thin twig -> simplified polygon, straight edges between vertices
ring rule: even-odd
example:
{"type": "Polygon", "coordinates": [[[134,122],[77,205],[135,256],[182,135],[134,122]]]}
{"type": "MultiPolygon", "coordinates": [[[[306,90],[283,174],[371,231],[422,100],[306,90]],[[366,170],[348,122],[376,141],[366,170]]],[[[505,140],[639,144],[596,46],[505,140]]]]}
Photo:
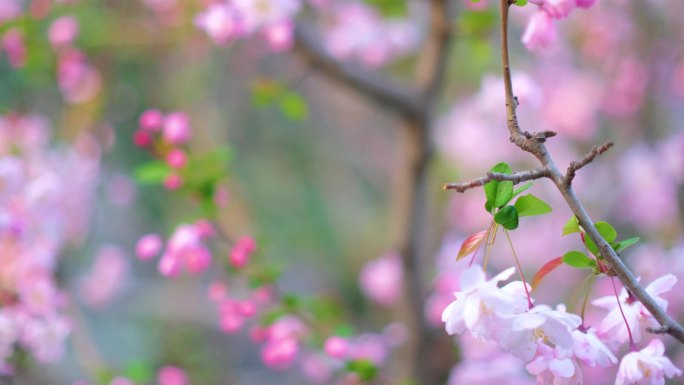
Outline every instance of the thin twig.
{"type": "Polygon", "coordinates": [[[598,156],[604,153],[614,145],[613,141],[609,141],[599,146],[593,146],[589,153],[582,158],[578,161],[574,161],[569,164],[564,180],[564,184],[569,186],[576,175],[576,171],[580,169],[590,163],[598,156]]]}
{"type": "Polygon", "coordinates": [[[535,169],[513,173],[514,174],[507,174],[488,172],[487,175],[468,182],[454,183],[446,183],[442,186],[444,190],[454,190],[461,193],[473,188],[481,186],[493,180],[500,181],[510,181],[514,184],[518,184],[522,182],[544,178],[550,176],[550,170],[546,167],[541,167],[535,169]]]}

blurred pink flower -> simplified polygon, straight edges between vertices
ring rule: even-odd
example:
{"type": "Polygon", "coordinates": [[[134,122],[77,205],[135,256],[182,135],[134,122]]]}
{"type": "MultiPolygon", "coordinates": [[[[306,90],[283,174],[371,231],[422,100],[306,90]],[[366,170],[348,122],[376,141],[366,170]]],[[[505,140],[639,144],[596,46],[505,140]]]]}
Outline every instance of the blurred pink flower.
{"type": "Polygon", "coordinates": [[[364,293],[371,299],[381,305],[387,307],[394,305],[401,295],[401,284],[403,276],[403,270],[400,257],[395,254],[389,254],[368,262],[363,267],[359,279],[360,286],[364,293]]]}
{"type": "Polygon", "coordinates": [[[23,34],[20,30],[13,28],[4,33],[4,34],[0,40],[0,46],[6,53],[9,64],[14,68],[21,68],[25,63],[27,53],[23,34]]]}
{"type": "Polygon", "coordinates": [[[188,160],[187,154],[183,150],[179,149],[173,149],[168,153],[166,157],[166,161],[169,166],[173,168],[179,169],[183,168],[187,164],[188,160]]]}
{"type": "Polygon", "coordinates": [[[210,266],[212,257],[211,251],[201,242],[202,238],[197,226],[186,224],[181,224],[167,242],[167,246],[159,262],[159,270],[162,275],[171,277],[179,275],[183,269],[187,269],[190,273],[195,274],[204,270],[210,266]]]}
{"type": "Polygon", "coordinates": [[[77,19],[73,16],[62,16],[53,21],[48,30],[48,39],[54,49],[58,49],[69,46],[71,45],[77,36],[79,31],[79,25],[77,19]]]}
{"type": "Polygon", "coordinates": [[[164,178],[163,183],[164,187],[169,190],[173,191],[178,189],[183,185],[183,181],[182,177],[178,174],[174,173],[170,173],[164,178]]]}
{"type": "Polygon", "coordinates": [[[341,359],[345,358],[349,345],[347,340],[341,337],[336,336],[332,336],[327,339],[324,344],[324,350],[330,357],[334,358],[341,359]]]}
{"type": "Polygon", "coordinates": [[[523,34],[522,41],[529,50],[535,50],[546,47],[556,40],[556,28],[550,15],[543,10],[540,10],[531,17],[523,34]]]}
{"type": "Polygon", "coordinates": [[[73,49],[69,49],[60,54],[58,58],[57,78],[60,89],[65,99],[69,102],[75,104],[80,104],[91,100],[100,92],[102,84],[101,76],[97,70],[88,63],[84,54],[77,50],[73,49]]]}
{"type": "Polygon", "coordinates": [[[154,109],[148,109],[141,114],[139,118],[139,128],[150,131],[161,131],[164,121],[164,116],[162,112],[158,110],[154,109]]]}
{"type": "Polygon", "coordinates": [[[82,298],[85,303],[91,306],[101,306],[111,301],[113,297],[120,293],[127,281],[129,265],[124,253],[119,247],[113,246],[105,246],[99,250],[95,257],[94,263],[90,271],[81,279],[79,287],[82,298]]]}
{"type": "Polygon", "coordinates": [[[189,119],[185,113],[179,112],[172,112],[165,116],[163,127],[163,136],[166,141],[172,144],[183,144],[189,140],[191,135],[191,127],[189,119]]]}
{"type": "Polygon", "coordinates": [[[269,46],[273,51],[278,52],[286,51],[291,49],[294,43],[293,38],[293,32],[294,26],[292,21],[286,20],[266,26],[263,31],[266,40],[269,46]]]}
{"type": "Polygon", "coordinates": [[[233,267],[238,268],[242,268],[248,263],[250,255],[256,250],[256,242],[253,237],[248,236],[244,236],[239,238],[230,252],[229,257],[229,262],[233,267]]]}
{"type": "Polygon", "coordinates": [[[164,366],[158,371],[157,376],[157,381],[158,385],[188,385],[188,379],[186,374],[184,370],[178,367],[172,366],[164,366]]]}
{"type": "Polygon", "coordinates": [[[261,352],[261,358],[265,365],[272,369],[281,370],[289,368],[294,362],[297,356],[299,349],[298,342],[294,339],[288,338],[269,341],[263,346],[261,352]]]}
{"type": "Polygon", "coordinates": [[[136,254],[140,260],[148,260],[156,256],[161,250],[163,241],[162,241],[161,237],[155,234],[148,234],[140,238],[136,245],[136,254]]]}

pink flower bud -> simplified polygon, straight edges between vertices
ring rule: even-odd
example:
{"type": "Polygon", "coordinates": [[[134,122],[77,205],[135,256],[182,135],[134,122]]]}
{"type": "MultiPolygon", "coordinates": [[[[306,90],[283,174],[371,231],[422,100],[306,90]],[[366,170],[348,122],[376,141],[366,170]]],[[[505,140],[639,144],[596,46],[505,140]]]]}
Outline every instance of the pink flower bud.
{"type": "Polygon", "coordinates": [[[164,118],[163,114],[159,110],[153,109],[148,109],[142,113],[139,119],[139,124],[140,128],[145,130],[152,131],[160,131],[164,122],[164,118]]]}
{"type": "Polygon", "coordinates": [[[48,33],[48,39],[53,48],[56,49],[71,45],[78,34],[79,28],[79,24],[75,17],[71,16],[62,16],[54,21],[49,28],[48,33]]]}
{"type": "Polygon", "coordinates": [[[348,342],[346,339],[336,336],[328,338],[325,342],[324,347],[325,351],[330,357],[335,358],[341,359],[345,358],[348,348],[348,342]]]}
{"type": "Polygon", "coordinates": [[[163,183],[165,187],[169,190],[175,190],[181,187],[183,182],[181,176],[177,174],[170,174],[164,179],[163,183]]]}
{"type": "Polygon", "coordinates": [[[271,301],[272,297],[273,299],[273,294],[272,290],[268,287],[260,287],[256,289],[252,292],[252,297],[256,303],[262,305],[266,304],[271,301]]]}
{"type": "Polygon", "coordinates": [[[556,35],[556,30],[553,21],[547,12],[540,10],[533,15],[529,21],[522,38],[522,41],[529,50],[534,50],[545,47],[555,41],[556,35]]]}
{"type": "Polygon", "coordinates": [[[397,255],[390,254],[369,262],[365,264],[359,278],[360,287],[369,298],[383,306],[389,307],[395,304],[401,293],[401,284],[403,271],[400,259],[397,255]]]}
{"type": "Polygon", "coordinates": [[[157,379],[158,385],[184,385],[188,384],[188,380],[185,371],[180,368],[173,366],[165,366],[160,369],[157,375],[157,379]]]}
{"type": "Polygon", "coordinates": [[[133,141],[136,146],[141,148],[145,148],[149,147],[152,143],[152,139],[151,135],[147,132],[140,130],[138,130],[134,135],[133,137],[133,141]]]}
{"type": "Polygon", "coordinates": [[[179,149],[173,149],[167,154],[166,161],[170,167],[179,169],[184,167],[187,163],[187,155],[183,150],[179,149]]]}
{"type": "Polygon", "coordinates": [[[265,341],[268,339],[269,333],[268,329],[262,327],[257,325],[250,327],[249,334],[249,336],[253,343],[260,343],[265,341]]]}
{"type": "Polygon", "coordinates": [[[191,128],[189,120],[186,114],[179,112],[173,112],[168,114],[164,120],[163,129],[163,135],[165,140],[173,144],[183,144],[189,140],[191,132],[191,128]]]}
{"type": "Polygon", "coordinates": [[[161,251],[162,243],[162,238],[155,234],[147,234],[138,241],[136,245],[136,254],[140,260],[147,260],[151,259],[157,255],[161,251]]]}

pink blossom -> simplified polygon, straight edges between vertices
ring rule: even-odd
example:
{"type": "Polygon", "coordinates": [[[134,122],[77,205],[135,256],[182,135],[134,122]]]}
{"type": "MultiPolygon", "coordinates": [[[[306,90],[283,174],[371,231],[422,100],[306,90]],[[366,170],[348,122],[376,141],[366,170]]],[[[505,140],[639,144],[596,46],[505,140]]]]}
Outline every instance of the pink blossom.
{"type": "Polygon", "coordinates": [[[178,145],[187,142],[190,138],[191,132],[191,128],[188,116],[181,112],[172,112],[165,117],[163,125],[163,135],[165,140],[170,143],[178,145]]]}
{"type": "Polygon", "coordinates": [[[138,147],[142,148],[146,148],[150,146],[153,142],[152,137],[149,132],[143,130],[139,130],[134,133],[133,139],[133,143],[138,147]]]}
{"type": "Polygon", "coordinates": [[[269,25],[264,28],[263,31],[265,38],[269,46],[273,51],[278,52],[286,51],[291,49],[294,43],[293,38],[293,32],[294,26],[292,21],[287,20],[269,25]]]}
{"type": "Polygon", "coordinates": [[[543,349],[547,344],[571,353],[574,347],[574,342],[572,332],[583,322],[579,316],[550,308],[544,305],[538,305],[524,313],[508,316],[503,324],[505,330],[498,341],[501,347],[516,356],[526,361],[532,359],[539,349],[543,349]]]}
{"type": "Polygon", "coordinates": [[[164,366],[158,371],[157,376],[157,381],[158,385],[188,385],[188,379],[186,374],[184,370],[178,367],[172,366],[164,366]]]}
{"type": "Polygon", "coordinates": [[[168,153],[166,157],[166,161],[169,166],[173,168],[179,169],[183,168],[187,164],[188,158],[186,154],[183,150],[179,149],[173,149],[168,153]]]}
{"type": "Polygon", "coordinates": [[[299,11],[301,4],[299,0],[233,0],[233,4],[240,14],[245,24],[247,31],[251,33],[262,27],[289,20],[299,11]]]}
{"type": "MultiPolygon", "coordinates": [[[[591,304],[609,310],[609,312],[601,323],[598,329],[599,333],[604,336],[609,341],[619,343],[623,343],[629,341],[629,335],[627,327],[623,318],[623,313],[633,337],[635,343],[641,341],[641,329],[647,327],[654,327],[659,326],[657,322],[646,308],[639,301],[628,295],[627,291],[623,288],[619,295],[619,299],[614,298],[616,296],[607,296],[596,299],[591,304]],[[621,312],[618,303],[618,299],[623,307],[621,312]]],[[[645,289],[662,309],[666,310],[669,302],[659,295],[671,290],[677,281],[676,275],[668,274],[658,278],[649,284],[645,289]]]]}
{"type": "Polygon", "coordinates": [[[325,341],[324,348],[325,352],[331,357],[340,359],[345,357],[348,349],[348,341],[340,337],[334,336],[329,338],[325,341]]]}
{"type": "Polygon", "coordinates": [[[598,337],[594,329],[589,329],[585,331],[575,330],[573,332],[574,346],[574,353],[576,357],[588,365],[594,367],[606,367],[617,363],[617,359],[611,351],[598,337]]]}
{"type": "Polygon", "coordinates": [[[77,36],[79,31],[79,25],[77,19],[72,16],[62,16],[54,21],[50,26],[48,32],[48,38],[54,49],[58,49],[67,46],[71,45],[77,36]]]}
{"type": "Polygon", "coordinates": [[[529,50],[534,50],[546,47],[556,39],[556,28],[552,19],[548,13],[542,10],[540,10],[531,17],[523,34],[522,41],[529,50]]]}
{"type": "Polygon", "coordinates": [[[122,290],[127,281],[127,276],[129,265],[127,260],[122,250],[115,246],[107,246],[100,249],[96,255],[94,263],[90,271],[82,278],[79,288],[83,299],[85,303],[91,306],[102,306],[108,302],[122,290]]]}
{"type": "Polygon", "coordinates": [[[220,321],[221,329],[225,332],[230,334],[235,333],[241,329],[245,321],[243,317],[232,310],[231,312],[224,312],[221,314],[220,321]]]}
{"type": "Polygon", "coordinates": [[[216,44],[224,44],[235,38],[240,36],[243,32],[244,28],[242,24],[240,14],[230,4],[222,3],[210,5],[206,10],[195,17],[195,25],[206,33],[216,44]]]}
{"type": "Polygon", "coordinates": [[[545,0],[543,5],[541,5],[541,9],[545,11],[552,17],[556,19],[564,18],[568,16],[569,14],[577,5],[576,0],[545,0]]]}
{"type": "Polygon", "coordinates": [[[19,16],[22,11],[21,0],[4,0],[0,2],[0,24],[13,19],[19,16]]]}
{"type": "Polygon", "coordinates": [[[0,40],[0,46],[7,54],[8,61],[11,66],[15,68],[23,67],[26,59],[26,47],[23,34],[20,30],[13,28],[4,33],[4,34],[0,40]]]}
{"type": "Polygon", "coordinates": [[[177,276],[183,269],[187,269],[190,273],[195,274],[205,270],[211,263],[212,256],[210,251],[201,241],[203,236],[195,225],[183,224],[178,227],[167,243],[167,247],[159,262],[159,269],[162,274],[168,276],[177,276]]]}
{"type": "Polygon", "coordinates": [[[665,377],[670,378],[681,375],[683,372],[673,365],[669,358],[663,356],[664,352],[664,347],[662,341],[658,339],[653,339],[648,346],[638,352],[634,351],[627,354],[621,360],[616,379],[615,385],[624,385],[640,383],[642,380],[646,380],[653,385],[664,385],[665,381],[665,377]]]}
{"type": "Polygon", "coordinates": [[[460,334],[467,329],[478,335],[485,336],[489,335],[488,329],[483,323],[485,319],[494,316],[498,313],[503,314],[511,314],[521,310],[524,306],[520,299],[512,296],[506,291],[497,287],[498,282],[508,279],[514,273],[515,269],[511,268],[505,270],[487,282],[480,266],[474,265],[468,269],[463,271],[460,278],[461,292],[453,292],[455,300],[445,308],[442,314],[442,319],[448,334],[460,334]]]}
{"type": "Polygon", "coordinates": [[[47,363],[51,362],[55,362],[60,359],[63,353],[64,342],[71,329],[69,322],[64,318],[60,316],[53,316],[44,318],[29,318],[25,320],[24,327],[21,338],[21,344],[30,350],[37,360],[47,363]]]}
{"type": "Polygon", "coordinates": [[[248,236],[244,236],[239,239],[231,250],[229,256],[229,261],[232,266],[236,268],[241,268],[245,266],[248,262],[250,255],[255,251],[256,247],[256,242],[252,237],[248,236]]]}
{"type": "Polygon", "coordinates": [[[329,360],[324,355],[318,354],[307,354],[302,357],[300,363],[302,372],[305,377],[316,383],[326,383],[330,378],[332,374],[332,369],[329,360]]]}
{"type": "Polygon", "coordinates": [[[389,254],[368,262],[363,267],[359,279],[360,286],[364,293],[371,299],[381,305],[387,307],[394,305],[401,295],[401,284],[403,273],[400,257],[394,254],[389,254]]]}
{"type": "Polygon", "coordinates": [[[98,94],[101,88],[102,84],[101,76],[97,70],[89,64],[85,56],[81,52],[74,49],[70,49],[60,54],[58,60],[57,77],[61,92],[67,101],[74,104],[80,104],[91,100],[98,94]]]}
{"type": "Polygon", "coordinates": [[[286,338],[267,342],[261,350],[261,358],[265,365],[272,369],[279,370],[286,369],[291,366],[295,359],[296,359],[299,348],[298,343],[294,338],[286,338]]]}
{"type": "Polygon", "coordinates": [[[169,173],[164,179],[163,184],[165,188],[172,191],[178,189],[182,186],[183,182],[183,181],[182,177],[178,174],[174,173],[169,173]]]}
{"type": "Polygon", "coordinates": [[[526,367],[529,373],[537,376],[537,384],[544,385],[582,385],[582,374],[576,362],[568,355],[567,351],[557,348],[554,349],[545,345],[541,345],[538,354],[534,360],[529,363],[526,367]]]}
{"type": "Polygon", "coordinates": [[[155,234],[147,234],[138,241],[136,245],[136,254],[140,260],[147,260],[151,259],[157,255],[161,250],[163,241],[162,241],[161,237],[155,234]]]}
{"type": "Polygon", "coordinates": [[[347,352],[347,358],[354,360],[368,360],[377,365],[382,365],[387,357],[388,353],[388,345],[385,340],[384,336],[380,334],[367,333],[357,336],[349,341],[347,352]]]}
{"type": "Polygon", "coordinates": [[[162,112],[158,110],[154,109],[148,109],[142,113],[139,119],[139,125],[141,129],[149,131],[157,131],[161,130],[164,122],[164,116],[162,112]]]}

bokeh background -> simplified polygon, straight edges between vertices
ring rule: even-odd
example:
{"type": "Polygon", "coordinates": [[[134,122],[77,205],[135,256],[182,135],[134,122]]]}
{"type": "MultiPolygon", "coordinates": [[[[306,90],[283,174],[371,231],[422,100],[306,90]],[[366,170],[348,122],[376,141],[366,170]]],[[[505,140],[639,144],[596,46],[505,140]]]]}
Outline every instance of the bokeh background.
{"type": "MultiPolygon", "coordinates": [[[[92,206],[83,200],[89,222],[79,238],[61,251],[56,270],[59,284],[69,296],[68,314],[73,326],[63,359],[51,365],[24,362],[15,380],[16,384],[70,384],[101,368],[143,376],[167,362],[185,368],[194,384],[311,383],[298,370],[274,371],[265,368],[247,333],[224,334],[205,290],[216,275],[182,276],[173,280],[159,275],[155,264],[136,259],[134,245],[146,233],[170,234],[177,224],[194,215],[197,205],[163,187],[136,183],[135,169],[151,159],[149,153],[132,143],[141,113],[150,108],[188,113],[194,131],[188,150],[196,155],[228,147],[231,157],[226,185],[230,198],[217,219],[232,235],[254,234],[268,263],[282,270],[281,286],[291,294],[328,296],[354,329],[378,331],[399,317],[401,299],[387,307],[376,303],[359,287],[359,275],[367,262],[400,251],[409,146],[401,117],[308,64],[296,50],[273,52],[258,35],[218,46],[194,22],[202,2],[186,0],[86,0],[54,4],[43,16],[30,16],[44,1],[23,2],[25,16],[0,21],[0,37],[15,29],[22,31],[26,49],[23,65],[12,65],[9,43],[0,54],[0,112],[4,116],[31,114],[41,117],[50,128],[53,146],[67,146],[86,132],[102,144],[92,206]],[[53,21],[67,14],[78,20],[77,46],[100,76],[80,97],[70,97],[59,84],[57,55],[47,39],[53,21]],[[99,255],[109,253],[124,257],[112,296],[92,306],[85,284],[99,255]]],[[[519,42],[526,22],[535,9],[530,5],[512,10],[513,74],[523,130],[557,130],[559,134],[548,142],[561,168],[607,139],[616,146],[578,174],[575,188],[594,218],[613,222],[622,237],[641,236],[641,242],[622,256],[647,283],[666,272],[680,274],[684,268],[683,252],[684,176],[684,10],[678,0],[656,1],[599,0],[592,9],[578,11],[558,23],[558,39],[547,48],[530,52],[519,42]]],[[[497,3],[455,0],[450,49],[442,94],[434,107],[430,139],[436,151],[429,165],[427,210],[420,259],[427,288],[426,318],[436,331],[441,329],[438,316],[463,266],[454,260],[462,239],[489,225],[481,189],[459,194],[442,190],[442,184],[482,176],[495,162],[506,161],[516,170],[534,167],[536,161],[507,140],[500,70],[497,3]]],[[[545,262],[581,245],[578,238],[561,237],[561,228],[571,215],[553,187],[541,180],[530,190],[550,203],[554,210],[550,215],[522,220],[512,239],[530,277],[545,262]]],[[[374,1],[367,5],[378,19],[410,20],[416,42],[370,68],[409,84],[429,25],[424,3],[374,1]]],[[[553,304],[569,300],[583,276],[567,268],[556,271],[536,291],[537,301],[553,304]]],[[[314,8],[297,17],[316,26],[323,41],[335,24],[314,8]]],[[[492,254],[491,266],[502,269],[514,264],[507,245],[499,241],[492,254]]],[[[478,363],[476,354],[452,374],[452,384],[482,383],[465,379],[478,363]]],[[[668,296],[671,314],[684,314],[681,283],[668,296]]],[[[684,355],[673,345],[674,363],[684,364],[684,355]]],[[[609,286],[598,283],[596,296],[609,293],[609,286]]],[[[475,342],[464,340],[461,357],[469,357],[466,347],[475,342]]],[[[362,56],[347,58],[366,66],[362,56]]],[[[589,310],[595,320],[603,313],[589,310]]]]}

